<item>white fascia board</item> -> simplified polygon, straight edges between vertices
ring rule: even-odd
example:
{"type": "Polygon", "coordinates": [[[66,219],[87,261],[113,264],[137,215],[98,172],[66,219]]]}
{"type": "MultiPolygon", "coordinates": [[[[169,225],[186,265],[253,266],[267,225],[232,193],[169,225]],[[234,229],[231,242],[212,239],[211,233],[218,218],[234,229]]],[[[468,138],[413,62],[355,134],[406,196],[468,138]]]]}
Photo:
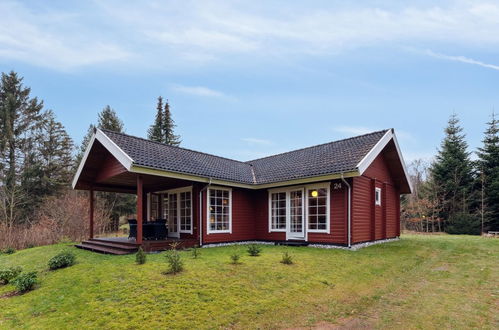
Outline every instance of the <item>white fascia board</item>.
{"type": "Polygon", "coordinates": [[[94,143],[96,134],[94,133],[93,133],[81,160],[72,182],[72,188],[74,189],[83,169],[85,163],[87,159],[91,149],[94,143]]]}
{"type": "Polygon", "coordinates": [[[107,136],[104,132],[97,128],[96,135],[96,139],[115,157],[129,172],[133,163],[133,159],[127,154],[107,136]]]}
{"type": "Polygon", "coordinates": [[[74,189],[77,183],[87,159],[91,149],[96,140],[100,142],[128,171],[131,169],[133,163],[133,159],[127,155],[127,154],[99,129],[97,128],[91,138],[88,144],[83,157],[80,163],[77,171],[73,179],[72,184],[72,188],[74,189]]]}
{"type": "Polygon", "coordinates": [[[409,187],[409,190],[412,192],[413,191],[411,181],[407,171],[406,164],[403,158],[395,133],[393,133],[393,138],[396,148],[400,161],[401,162],[404,173],[405,176],[409,187]]]}
{"type": "Polygon", "coordinates": [[[391,129],[385,133],[385,134],[375,145],[364,157],[357,165],[356,167],[361,175],[363,174],[376,158],[393,137],[393,133],[391,129]]]}
{"type": "Polygon", "coordinates": [[[385,133],[385,134],[376,144],[362,160],[356,166],[361,176],[372,163],[381,152],[388,143],[393,139],[394,143],[396,147],[397,153],[403,169],[405,177],[411,191],[412,191],[412,187],[406,167],[406,165],[401,152],[396,136],[392,128],[385,133]]]}

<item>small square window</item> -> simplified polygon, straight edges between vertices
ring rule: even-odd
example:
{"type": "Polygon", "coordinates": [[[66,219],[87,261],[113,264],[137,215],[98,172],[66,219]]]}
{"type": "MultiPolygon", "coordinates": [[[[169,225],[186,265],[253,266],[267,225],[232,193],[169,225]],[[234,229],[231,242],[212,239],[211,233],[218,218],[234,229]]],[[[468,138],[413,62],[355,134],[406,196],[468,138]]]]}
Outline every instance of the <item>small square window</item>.
{"type": "Polygon", "coordinates": [[[381,188],[375,188],[375,205],[379,205],[380,207],[381,203],[381,188]]]}

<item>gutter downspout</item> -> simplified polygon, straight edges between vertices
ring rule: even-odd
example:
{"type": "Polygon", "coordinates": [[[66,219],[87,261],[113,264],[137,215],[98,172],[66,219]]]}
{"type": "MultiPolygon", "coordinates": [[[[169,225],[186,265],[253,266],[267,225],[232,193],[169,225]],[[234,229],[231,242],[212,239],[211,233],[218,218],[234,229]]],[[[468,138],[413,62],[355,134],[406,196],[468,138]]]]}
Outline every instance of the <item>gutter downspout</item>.
{"type": "Polygon", "coordinates": [[[212,178],[210,178],[208,184],[207,184],[200,190],[199,195],[199,221],[200,219],[199,228],[199,236],[200,246],[204,245],[203,244],[203,222],[202,215],[203,217],[202,206],[202,193],[210,186],[212,182],[212,178]]]}
{"type": "Polygon", "coordinates": [[[344,175],[345,174],[341,173],[341,180],[345,183],[348,188],[348,196],[347,215],[347,226],[348,236],[347,234],[348,239],[347,244],[348,244],[348,248],[351,248],[351,185],[345,180],[344,175]]]}

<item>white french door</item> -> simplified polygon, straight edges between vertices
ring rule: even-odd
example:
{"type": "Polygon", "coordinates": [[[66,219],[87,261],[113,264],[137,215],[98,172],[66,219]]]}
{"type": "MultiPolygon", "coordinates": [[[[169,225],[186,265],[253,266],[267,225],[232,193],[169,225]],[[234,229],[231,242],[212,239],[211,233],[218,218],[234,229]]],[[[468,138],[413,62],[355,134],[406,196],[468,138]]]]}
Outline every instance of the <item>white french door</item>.
{"type": "Polygon", "coordinates": [[[286,240],[305,240],[305,221],[304,210],[305,212],[304,203],[304,189],[298,189],[296,190],[292,190],[287,192],[287,196],[288,204],[287,202],[286,223],[286,240]]]}
{"type": "Polygon", "coordinates": [[[180,237],[179,224],[180,216],[179,218],[178,205],[178,194],[176,193],[172,193],[168,194],[168,236],[171,237],[178,238],[180,237]]]}

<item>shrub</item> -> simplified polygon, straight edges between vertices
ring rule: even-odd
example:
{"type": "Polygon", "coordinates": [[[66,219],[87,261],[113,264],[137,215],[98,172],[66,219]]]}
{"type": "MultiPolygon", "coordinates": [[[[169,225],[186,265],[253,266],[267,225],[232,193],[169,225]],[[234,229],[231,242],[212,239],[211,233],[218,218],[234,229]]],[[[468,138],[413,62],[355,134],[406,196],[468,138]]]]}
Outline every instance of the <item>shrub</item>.
{"type": "Polygon", "coordinates": [[[174,274],[174,275],[182,271],[183,271],[183,262],[179,253],[176,248],[179,244],[172,244],[171,246],[171,250],[169,250],[167,255],[166,256],[169,267],[168,271],[165,273],[170,274],[174,274]]]}
{"type": "Polygon", "coordinates": [[[141,265],[146,263],[146,254],[142,248],[143,247],[139,247],[139,248],[136,254],[136,263],[140,265],[141,265]]]}
{"type": "Polygon", "coordinates": [[[13,280],[15,278],[22,272],[22,268],[20,267],[8,267],[10,268],[2,269],[0,271],[0,284],[7,284],[13,280]]]}
{"type": "Polygon", "coordinates": [[[261,247],[255,244],[252,244],[248,246],[247,252],[248,252],[250,256],[259,256],[261,252],[261,247]]]}
{"type": "Polygon", "coordinates": [[[54,270],[71,266],[75,263],[76,256],[73,253],[68,251],[64,251],[51,258],[48,263],[50,270],[54,270]]]}
{"type": "Polygon", "coordinates": [[[230,256],[231,262],[233,264],[239,264],[240,262],[239,263],[240,258],[240,254],[236,252],[234,253],[230,256]]]}
{"type": "Polygon", "coordinates": [[[16,252],[16,250],[15,249],[11,247],[6,247],[8,248],[4,249],[3,253],[8,254],[12,254],[16,252]]]}
{"type": "Polygon", "coordinates": [[[201,253],[200,250],[198,246],[194,246],[192,249],[192,256],[195,260],[196,259],[200,256],[201,253]]]}
{"type": "Polygon", "coordinates": [[[32,290],[34,287],[38,282],[37,276],[37,272],[36,271],[32,272],[23,273],[16,277],[14,281],[12,282],[15,286],[17,290],[18,291],[22,293],[32,290]]]}
{"type": "Polygon", "coordinates": [[[289,265],[293,264],[292,256],[286,251],[285,251],[282,256],[282,258],[280,262],[284,264],[289,265]]]}
{"type": "Polygon", "coordinates": [[[475,216],[471,214],[463,213],[459,213],[449,218],[448,226],[447,224],[445,231],[450,234],[463,234],[480,235],[480,220],[475,216]]]}

